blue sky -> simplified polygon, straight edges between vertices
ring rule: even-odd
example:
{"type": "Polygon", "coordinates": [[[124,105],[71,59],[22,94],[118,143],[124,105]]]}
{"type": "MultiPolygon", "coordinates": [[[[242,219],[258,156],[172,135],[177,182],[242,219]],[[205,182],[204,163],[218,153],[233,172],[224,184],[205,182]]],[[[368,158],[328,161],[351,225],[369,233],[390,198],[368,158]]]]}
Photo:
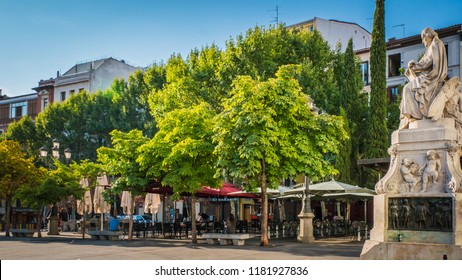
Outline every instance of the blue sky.
{"type": "MultiPolygon", "coordinates": [[[[37,86],[39,80],[55,77],[57,71],[64,72],[77,63],[111,56],[119,59],[123,59],[132,65],[146,67],[154,62],[165,61],[175,52],[186,56],[192,48],[199,48],[214,43],[221,47],[229,38],[234,37],[257,25],[268,26],[273,23],[276,17],[276,5],[279,9],[279,21],[289,25],[308,20],[316,17],[354,22],[371,32],[375,0],[306,0],[302,1],[280,0],[239,0],[229,1],[207,0],[42,0],[0,0],[0,89],[9,96],[23,95],[34,92],[31,88],[37,86]]],[[[386,37],[403,37],[403,27],[392,27],[405,23],[405,36],[418,35],[422,29],[428,26],[436,29],[456,24],[462,24],[462,0],[422,0],[418,1],[396,0],[385,0],[385,9],[386,37]]]]}

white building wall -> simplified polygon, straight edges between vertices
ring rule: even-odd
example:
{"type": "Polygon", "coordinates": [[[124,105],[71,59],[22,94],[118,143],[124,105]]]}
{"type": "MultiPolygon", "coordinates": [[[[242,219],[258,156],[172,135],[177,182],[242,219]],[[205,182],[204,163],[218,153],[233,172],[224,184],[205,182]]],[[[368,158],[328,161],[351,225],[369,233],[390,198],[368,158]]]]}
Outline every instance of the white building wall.
{"type": "Polygon", "coordinates": [[[112,59],[108,59],[98,68],[92,71],[91,75],[90,88],[90,92],[95,92],[99,90],[103,90],[109,88],[112,84],[115,78],[121,79],[128,80],[129,75],[136,71],[137,68],[124,63],[122,63],[112,59]]]}
{"type": "Polygon", "coordinates": [[[317,17],[315,20],[315,27],[322,35],[324,39],[328,42],[332,49],[335,49],[339,41],[342,46],[342,51],[345,51],[347,45],[350,38],[353,38],[353,49],[356,50],[367,48],[369,48],[371,43],[371,34],[356,24],[336,21],[322,19],[317,17]]]}
{"type": "Polygon", "coordinates": [[[129,75],[136,71],[138,68],[116,60],[111,58],[110,58],[98,67],[89,71],[82,72],[75,74],[70,74],[59,77],[55,85],[54,94],[54,102],[62,102],[62,92],[64,92],[67,100],[70,96],[72,90],[75,93],[79,93],[82,89],[91,93],[109,88],[112,84],[115,78],[128,80],[129,75]]]}
{"type": "Polygon", "coordinates": [[[70,96],[71,91],[74,90],[75,93],[78,93],[81,88],[82,88],[87,91],[89,91],[89,85],[90,85],[88,81],[84,81],[84,82],[75,83],[62,85],[60,86],[56,86],[54,92],[54,102],[60,102],[62,101],[61,96],[61,92],[65,92],[66,96],[67,100],[70,96]]]}

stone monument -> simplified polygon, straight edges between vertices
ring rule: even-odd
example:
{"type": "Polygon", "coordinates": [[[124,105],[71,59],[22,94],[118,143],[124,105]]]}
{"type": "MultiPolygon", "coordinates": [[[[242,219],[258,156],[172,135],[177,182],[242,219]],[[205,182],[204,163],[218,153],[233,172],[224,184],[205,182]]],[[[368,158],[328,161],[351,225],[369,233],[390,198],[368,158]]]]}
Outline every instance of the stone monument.
{"type": "Polygon", "coordinates": [[[369,240],[365,242],[361,255],[361,259],[462,259],[462,177],[461,162],[462,130],[462,99],[461,84],[458,78],[447,79],[447,60],[444,45],[438,37],[437,33],[430,28],[426,28],[421,32],[422,41],[427,50],[419,62],[410,61],[406,73],[410,81],[404,88],[402,101],[400,105],[401,117],[399,129],[392,134],[389,152],[391,158],[388,172],[375,186],[377,194],[374,198],[374,226],[369,240]]]}

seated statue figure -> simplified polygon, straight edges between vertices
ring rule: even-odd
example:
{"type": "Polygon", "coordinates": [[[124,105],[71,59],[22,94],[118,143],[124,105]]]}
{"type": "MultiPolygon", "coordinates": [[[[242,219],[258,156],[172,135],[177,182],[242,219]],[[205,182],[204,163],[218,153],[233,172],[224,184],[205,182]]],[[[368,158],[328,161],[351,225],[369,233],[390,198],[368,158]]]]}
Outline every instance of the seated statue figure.
{"type": "Polygon", "coordinates": [[[403,95],[400,107],[401,116],[399,130],[408,128],[409,123],[415,120],[419,120],[425,118],[429,118],[429,109],[444,84],[447,74],[447,61],[446,52],[444,44],[439,38],[436,32],[430,28],[425,28],[421,33],[422,42],[426,48],[424,56],[417,62],[412,60],[408,63],[408,67],[406,74],[410,81],[403,89],[403,95]]]}

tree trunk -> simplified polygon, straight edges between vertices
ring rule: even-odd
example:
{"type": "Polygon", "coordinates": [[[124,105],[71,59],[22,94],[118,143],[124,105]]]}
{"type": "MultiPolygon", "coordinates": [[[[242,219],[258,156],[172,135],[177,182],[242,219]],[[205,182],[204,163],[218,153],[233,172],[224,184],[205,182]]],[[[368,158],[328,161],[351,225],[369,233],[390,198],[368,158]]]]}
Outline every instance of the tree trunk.
{"type": "Polygon", "coordinates": [[[11,216],[11,199],[12,198],[8,197],[5,199],[6,205],[6,214],[5,212],[6,217],[5,222],[6,222],[5,229],[5,236],[8,237],[10,236],[10,232],[11,216]]]}
{"type": "Polygon", "coordinates": [[[129,228],[129,232],[128,239],[131,240],[133,239],[133,221],[134,203],[134,197],[132,194],[130,204],[130,211],[129,228]]]}
{"type": "Polygon", "coordinates": [[[268,238],[268,210],[267,189],[267,182],[266,175],[265,160],[263,159],[261,160],[262,170],[262,174],[261,178],[262,182],[261,188],[262,194],[261,217],[260,215],[261,223],[261,241],[260,246],[268,246],[269,243],[268,238]]]}
{"type": "Polygon", "coordinates": [[[40,207],[42,208],[38,211],[37,224],[37,237],[40,238],[42,237],[41,232],[42,219],[42,215],[43,207],[40,207]]]}
{"type": "Polygon", "coordinates": [[[195,213],[196,213],[196,207],[195,203],[196,203],[195,195],[193,194],[191,197],[191,212],[192,212],[190,216],[192,228],[191,229],[192,243],[195,244],[197,243],[197,229],[195,213]]]}

